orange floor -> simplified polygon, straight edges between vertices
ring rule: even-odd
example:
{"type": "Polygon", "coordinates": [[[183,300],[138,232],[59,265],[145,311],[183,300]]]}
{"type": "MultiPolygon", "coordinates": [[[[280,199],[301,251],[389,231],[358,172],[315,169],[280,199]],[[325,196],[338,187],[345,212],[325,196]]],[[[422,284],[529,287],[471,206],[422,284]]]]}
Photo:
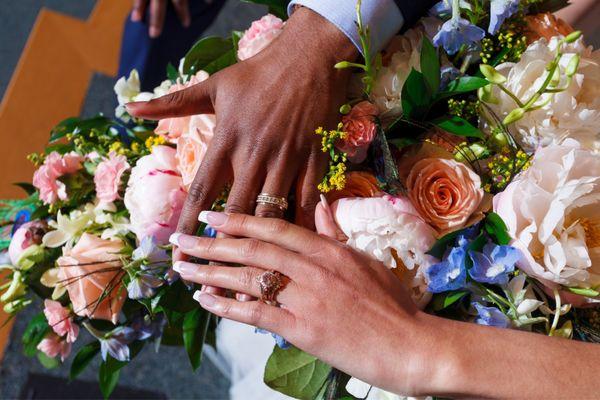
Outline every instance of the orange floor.
{"type": "MultiPolygon", "coordinates": [[[[42,150],[47,142],[50,129],[57,123],[67,117],[79,115],[93,74],[98,73],[113,76],[117,74],[119,50],[124,21],[131,3],[123,0],[98,0],[96,5],[87,22],[45,9],[40,11],[24,50],[0,106],[0,157],[0,198],[9,198],[23,195],[19,189],[11,184],[15,182],[31,181],[33,169],[26,157],[29,153],[42,150]]],[[[9,324],[0,330],[0,359],[2,358],[12,325],[9,324]]],[[[0,321],[4,321],[6,317],[0,310],[0,321]]]]}

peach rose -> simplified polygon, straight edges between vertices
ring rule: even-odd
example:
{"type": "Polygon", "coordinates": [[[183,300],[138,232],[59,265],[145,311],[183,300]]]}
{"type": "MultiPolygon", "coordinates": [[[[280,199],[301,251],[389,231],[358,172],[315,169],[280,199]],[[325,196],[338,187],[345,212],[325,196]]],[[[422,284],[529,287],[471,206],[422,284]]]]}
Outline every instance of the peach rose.
{"type": "Polygon", "coordinates": [[[574,30],[568,23],[561,19],[550,13],[540,13],[542,14],[529,15],[525,17],[525,21],[527,42],[530,44],[541,38],[548,40],[553,37],[561,35],[566,36],[574,31],[574,30]]]}
{"type": "Polygon", "coordinates": [[[84,233],[73,248],[63,247],[63,256],[57,260],[61,280],[67,288],[70,300],[73,304],[73,310],[75,314],[90,318],[108,320],[115,324],[126,297],[121,281],[123,273],[122,264],[119,258],[119,253],[123,247],[123,243],[119,240],[104,240],[96,236],[84,233]]]}
{"type": "Polygon", "coordinates": [[[216,123],[216,119],[214,115],[198,115],[191,117],[189,131],[177,139],[177,151],[176,153],[177,167],[182,177],[182,181],[184,186],[187,191],[192,183],[211,142],[214,135],[214,131],[216,123]]]}
{"type": "Polygon", "coordinates": [[[422,217],[442,235],[463,227],[482,202],[484,195],[481,185],[480,177],[465,165],[454,160],[435,158],[427,158],[419,161],[415,164],[408,175],[406,184],[411,201],[422,217]]]}
{"type": "MultiPolygon", "coordinates": [[[[158,135],[160,135],[164,137],[172,143],[176,142],[176,139],[188,132],[190,128],[191,116],[182,117],[168,118],[160,120],[154,132],[158,135]]],[[[186,89],[194,85],[204,81],[209,78],[209,74],[204,71],[199,71],[196,75],[192,76],[189,81],[183,84],[179,83],[172,85],[169,89],[168,93],[171,94],[178,91],[186,89]]]]}
{"type": "Polygon", "coordinates": [[[98,164],[94,176],[94,180],[97,196],[102,202],[109,203],[114,201],[119,198],[119,190],[122,174],[130,168],[130,167],[125,156],[116,154],[115,152],[111,152],[108,157],[98,164]]]}
{"type": "Polygon", "coordinates": [[[328,202],[332,203],[339,199],[357,197],[363,198],[368,197],[379,197],[384,194],[380,188],[379,182],[373,174],[363,171],[353,171],[346,174],[346,184],[343,190],[336,191],[332,191],[326,194],[326,198],[328,202]]]}
{"type": "Polygon", "coordinates": [[[348,137],[336,145],[339,149],[347,154],[349,160],[355,163],[361,163],[367,157],[367,151],[377,132],[376,118],[378,114],[378,109],[371,103],[367,101],[363,101],[354,106],[351,110],[350,113],[342,118],[343,128],[348,137]]]}
{"type": "Polygon", "coordinates": [[[283,31],[284,23],[281,19],[268,13],[259,20],[253,22],[248,30],[244,34],[238,43],[238,50],[237,55],[239,60],[242,61],[252,57],[260,52],[270,44],[283,31]]]}

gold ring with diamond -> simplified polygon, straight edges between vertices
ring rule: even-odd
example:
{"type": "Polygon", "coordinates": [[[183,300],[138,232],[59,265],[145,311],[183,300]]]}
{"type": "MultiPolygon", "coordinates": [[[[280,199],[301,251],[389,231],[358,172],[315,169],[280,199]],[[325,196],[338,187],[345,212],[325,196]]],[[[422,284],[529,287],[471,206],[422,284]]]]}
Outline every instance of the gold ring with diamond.
{"type": "Polygon", "coordinates": [[[257,198],[256,203],[263,205],[272,205],[278,207],[282,211],[286,211],[288,207],[288,203],[285,197],[280,197],[271,195],[267,193],[261,193],[257,198]]]}

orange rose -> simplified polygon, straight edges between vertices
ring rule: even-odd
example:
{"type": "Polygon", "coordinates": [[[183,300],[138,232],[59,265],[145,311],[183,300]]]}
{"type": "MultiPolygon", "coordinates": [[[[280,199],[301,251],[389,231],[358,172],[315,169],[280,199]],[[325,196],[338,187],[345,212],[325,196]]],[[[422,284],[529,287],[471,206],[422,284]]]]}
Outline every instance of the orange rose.
{"type": "Polygon", "coordinates": [[[479,176],[465,165],[454,160],[438,158],[426,158],[417,162],[411,169],[406,181],[409,196],[413,204],[423,218],[442,235],[464,227],[469,218],[478,210],[484,196],[479,176]]]}
{"type": "Polygon", "coordinates": [[[61,280],[67,288],[69,296],[73,304],[73,310],[77,315],[91,318],[109,320],[116,324],[118,316],[126,297],[121,281],[123,275],[122,264],[119,258],[119,253],[123,247],[123,243],[119,240],[104,240],[86,233],[79,240],[73,248],[64,247],[62,256],[57,261],[61,280]]]}
{"type": "Polygon", "coordinates": [[[527,29],[526,34],[528,44],[529,44],[541,38],[544,38],[548,40],[552,37],[559,35],[565,36],[574,31],[574,29],[566,22],[550,13],[540,13],[542,14],[529,15],[525,17],[526,25],[527,29]]]}
{"type": "Polygon", "coordinates": [[[342,198],[348,198],[359,197],[363,198],[368,197],[380,197],[383,193],[380,189],[379,183],[376,177],[372,174],[368,172],[358,171],[354,171],[346,174],[346,184],[343,190],[329,192],[326,196],[327,200],[330,204],[342,198]]]}

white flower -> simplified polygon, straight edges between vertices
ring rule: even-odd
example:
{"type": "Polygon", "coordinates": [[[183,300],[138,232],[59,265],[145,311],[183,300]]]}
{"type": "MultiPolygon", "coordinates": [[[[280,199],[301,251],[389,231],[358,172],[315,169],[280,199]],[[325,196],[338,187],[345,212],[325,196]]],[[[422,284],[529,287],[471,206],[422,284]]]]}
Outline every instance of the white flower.
{"type": "Polygon", "coordinates": [[[117,81],[114,87],[114,91],[117,96],[118,105],[115,111],[116,118],[120,118],[128,122],[129,117],[124,106],[129,102],[140,101],[148,101],[160,95],[158,93],[166,94],[167,92],[162,93],[165,86],[166,88],[166,83],[164,82],[157,88],[156,88],[154,93],[146,92],[141,92],[139,74],[137,70],[133,69],[128,78],[122,77],[117,81]]]}
{"type": "Polygon", "coordinates": [[[506,288],[510,297],[510,299],[516,308],[516,315],[510,315],[514,320],[513,322],[519,325],[526,325],[532,322],[532,318],[531,314],[541,306],[543,305],[543,302],[536,299],[530,286],[525,286],[527,276],[524,274],[519,274],[508,282],[506,288]]]}
{"type": "Polygon", "coordinates": [[[94,217],[93,213],[85,212],[78,210],[73,210],[68,216],[63,215],[59,210],[56,221],[50,221],[49,226],[56,229],[45,234],[42,240],[43,245],[50,248],[55,248],[60,247],[72,241],[82,233],[89,222],[93,221],[94,217]]]}
{"type": "Polygon", "coordinates": [[[346,390],[355,397],[358,398],[368,400],[431,400],[433,397],[414,397],[398,395],[383,390],[375,387],[356,378],[352,378],[347,382],[346,390]]]}
{"type": "Polygon", "coordinates": [[[515,179],[505,190],[494,197],[494,209],[504,220],[513,239],[512,245],[522,251],[523,257],[517,266],[530,276],[537,278],[550,287],[560,284],[572,287],[588,288],[600,285],[600,156],[582,148],[574,139],[567,139],[563,144],[550,146],[539,149],[533,158],[531,167],[515,179]]]}
{"type": "MultiPolygon", "coordinates": [[[[582,38],[573,43],[562,47],[564,54],[559,64],[563,72],[570,60],[577,54],[581,57],[578,71],[565,91],[553,95],[549,94],[543,95],[536,105],[543,105],[540,109],[526,113],[524,118],[512,125],[518,134],[517,139],[529,150],[571,137],[579,141],[584,147],[600,151],[600,51],[592,51],[592,47],[584,47],[582,38]]],[[[522,101],[526,101],[540,88],[548,73],[545,68],[549,62],[553,60],[560,37],[554,37],[548,42],[543,38],[531,44],[523,54],[519,63],[506,63],[499,65],[496,69],[507,77],[506,87],[522,101]]],[[[499,104],[489,104],[493,110],[501,119],[518,106],[509,96],[495,86],[493,95],[499,100],[499,104]]],[[[568,80],[564,76],[557,87],[561,88],[566,86],[568,80]]]]}

